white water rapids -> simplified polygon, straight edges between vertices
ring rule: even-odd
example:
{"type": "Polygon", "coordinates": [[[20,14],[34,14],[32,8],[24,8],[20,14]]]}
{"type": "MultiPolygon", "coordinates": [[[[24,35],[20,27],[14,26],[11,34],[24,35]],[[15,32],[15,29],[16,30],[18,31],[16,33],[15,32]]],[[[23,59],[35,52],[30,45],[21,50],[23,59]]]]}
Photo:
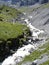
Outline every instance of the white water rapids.
{"type": "MultiPolygon", "coordinates": [[[[24,57],[31,54],[29,53],[35,49],[35,46],[30,44],[27,45],[19,49],[11,56],[10,56],[3,61],[2,65],[18,65],[16,64],[23,60],[24,57]]],[[[31,32],[33,37],[35,37],[35,39],[39,37],[37,36],[41,33],[45,33],[44,32],[43,30],[40,30],[31,25],[32,24],[28,22],[28,19],[25,19],[25,21],[31,32]]]]}
{"type": "Polygon", "coordinates": [[[29,44],[19,49],[11,56],[10,56],[3,61],[2,65],[15,65],[19,62],[23,60],[22,59],[26,56],[29,55],[31,50],[35,49],[35,47],[33,45],[29,44]]]}

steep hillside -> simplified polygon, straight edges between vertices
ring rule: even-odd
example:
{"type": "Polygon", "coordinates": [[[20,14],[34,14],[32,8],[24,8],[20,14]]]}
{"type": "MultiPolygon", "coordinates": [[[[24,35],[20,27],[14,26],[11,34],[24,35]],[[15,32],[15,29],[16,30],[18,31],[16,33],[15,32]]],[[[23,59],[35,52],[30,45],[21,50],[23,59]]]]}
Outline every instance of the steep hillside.
{"type": "Polygon", "coordinates": [[[11,55],[12,53],[10,50],[13,50],[14,51],[16,50],[23,45],[23,39],[24,39],[24,36],[23,33],[27,33],[27,30],[28,28],[26,27],[27,26],[17,22],[18,21],[18,18],[20,20],[20,18],[22,13],[17,10],[19,10],[6,6],[3,5],[3,6],[0,6],[0,62],[3,61],[8,55],[11,55]],[[16,22],[17,22],[17,23],[16,22]],[[2,58],[2,59],[1,59],[2,58]]]}
{"type": "MultiPolygon", "coordinates": [[[[26,19],[29,19],[29,21],[32,25],[35,26],[36,28],[44,30],[45,34],[44,36],[45,36],[45,39],[47,37],[47,39],[45,41],[46,41],[46,43],[44,45],[38,48],[39,48],[32,52],[29,56],[26,56],[21,63],[21,61],[19,65],[35,65],[33,64],[34,60],[37,65],[49,65],[49,3],[46,4],[43,4],[43,5],[34,8],[34,7],[30,6],[30,7],[26,8],[25,9],[24,8],[20,8],[20,10],[22,10],[25,14],[24,20],[26,18],[26,19]],[[23,10],[24,9],[24,10],[23,10]],[[48,42],[47,42],[48,41],[48,42]]],[[[36,45],[37,44],[37,45],[40,44],[40,41],[39,42],[38,41],[34,43],[36,45]]]]}
{"type": "Polygon", "coordinates": [[[1,5],[0,8],[0,21],[4,22],[2,21],[7,22],[14,22],[12,21],[16,22],[19,18],[20,20],[20,15],[22,15],[22,13],[16,9],[3,5],[1,5]]]}
{"type": "Polygon", "coordinates": [[[43,29],[48,35],[49,37],[49,28],[48,30],[49,24],[49,3],[40,5],[36,6],[38,5],[27,7],[29,8],[25,7],[21,7],[20,10],[25,13],[25,15],[24,19],[27,18],[28,18],[32,25],[39,29],[43,29]]]}
{"type": "MultiPolygon", "coordinates": [[[[8,3],[13,4],[18,4],[20,6],[25,6],[32,5],[36,3],[42,4],[45,3],[49,2],[49,0],[1,0],[4,1],[5,5],[8,1],[8,3]],[[6,3],[5,4],[5,2],[6,2],[6,3]]],[[[2,3],[3,3],[3,2],[2,1],[2,3]]]]}
{"type": "MultiPolygon", "coordinates": [[[[28,19],[31,24],[36,27],[36,28],[41,30],[41,28],[44,32],[43,38],[41,39],[33,40],[32,38],[31,43],[29,39],[29,43],[35,47],[38,47],[34,50],[35,49],[31,49],[31,51],[29,50],[28,52],[31,54],[29,55],[24,58],[23,58],[22,62],[19,63],[19,65],[34,65],[32,63],[37,60],[36,64],[37,62],[37,65],[43,64],[42,65],[48,64],[49,65],[49,61],[48,63],[49,59],[49,3],[45,3],[47,4],[44,4],[36,6],[37,5],[33,6],[29,6],[25,8],[25,7],[20,8],[19,10],[19,11],[17,10],[13,8],[5,6],[1,6],[0,9],[0,61],[2,61],[6,58],[8,58],[6,57],[12,54],[16,51],[17,51],[17,49],[25,45],[23,45],[24,41],[25,43],[28,42],[26,38],[29,34],[28,33],[30,32],[26,26],[27,25],[25,25],[18,23],[13,23],[17,21],[17,18],[20,22],[19,18],[20,20],[20,16],[21,18],[22,23],[25,23],[24,20],[28,19]],[[21,13],[22,12],[24,13],[25,13],[23,17],[21,17],[21,13]],[[42,47],[41,44],[42,44],[44,43],[44,44],[42,47]],[[20,11],[22,11],[20,12],[18,12],[20,11]]],[[[23,56],[19,57],[18,61],[22,58],[22,57],[23,56]]],[[[16,62],[17,59],[18,58],[14,59],[16,62]]],[[[22,50],[25,51],[25,50],[26,49],[22,50]]],[[[37,32],[39,31],[34,31],[37,32]]],[[[18,56],[13,56],[16,57],[18,56]]],[[[12,64],[7,64],[10,65],[12,64]]],[[[14,64],[16,65],[16,63],[14,64]]]]}

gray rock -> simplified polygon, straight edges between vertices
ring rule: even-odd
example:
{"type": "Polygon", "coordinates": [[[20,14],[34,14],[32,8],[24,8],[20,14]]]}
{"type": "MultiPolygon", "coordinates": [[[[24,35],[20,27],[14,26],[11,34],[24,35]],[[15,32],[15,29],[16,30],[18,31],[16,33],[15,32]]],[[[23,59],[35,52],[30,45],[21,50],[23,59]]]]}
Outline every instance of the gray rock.
{"type": "Polygon", "coordinates": [[[22,63],[22,65],[32,65],[32,62],[29,61],[29,62],[22,63]]]}

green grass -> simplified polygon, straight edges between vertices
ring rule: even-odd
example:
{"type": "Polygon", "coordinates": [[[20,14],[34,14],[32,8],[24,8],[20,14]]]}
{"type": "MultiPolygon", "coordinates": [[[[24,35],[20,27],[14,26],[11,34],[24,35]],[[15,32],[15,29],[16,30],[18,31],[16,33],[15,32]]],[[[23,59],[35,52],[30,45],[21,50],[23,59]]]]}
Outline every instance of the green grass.
{"type": "Polygon", "coordinates": [[[49,65],[49,60],[47,61],[42,64],[39,65],[49,65]]]}
{"type": "Polygon", "coordinates": [[[22,29],[26,28],[26,26],[19,23],[15,23],[15,24],[7,22],[0,22],[0,39],[5,39],[6,40],[10,38],[15,38],[23,33],[25,31],[22,29]]]}
{"type": "Polygon", "coordinates": [[[4,21],[2,22],[6,21],[10,22],[14,19],[19,17],[20,13],[21,15],[22,13],[16,9],[6,6],[2,5],[4,6],[0,6],[0,21],[4,21]]]}
{"type": "Polygon", "coordinates": [[[1,6],[0,7],[0,39],[4,39],[7,40],[9,38],[16,38],[17,36],[22,34],[23,30],[23,28],[26,26],[23,26],[23,25],[19,23],[15,23],[14,25],[11,23],[13,19],[17,19],[18,18],[20,14],[23,14],[21,12],[14,8],[9,7],[4,5],[3,5],[1,6]],[[9,22],[9,23],[8,24],[8,22],[9,22]]]}

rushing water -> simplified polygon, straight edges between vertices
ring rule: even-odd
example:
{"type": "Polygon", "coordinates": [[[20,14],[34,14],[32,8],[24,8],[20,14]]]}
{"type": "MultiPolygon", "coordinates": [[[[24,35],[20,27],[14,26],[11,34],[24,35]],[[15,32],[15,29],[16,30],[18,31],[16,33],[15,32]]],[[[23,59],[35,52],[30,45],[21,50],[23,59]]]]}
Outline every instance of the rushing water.
{"type": "Polygon", "coordinates": [[[35,48],[33,45],[29,44],[19,49],[11,56],[10,56],[3,61],[2,65],[15,65],[21,61],[22,61],[22,59],[26,56],[30,54],[30,51],[33,51],[35,48]]]}

